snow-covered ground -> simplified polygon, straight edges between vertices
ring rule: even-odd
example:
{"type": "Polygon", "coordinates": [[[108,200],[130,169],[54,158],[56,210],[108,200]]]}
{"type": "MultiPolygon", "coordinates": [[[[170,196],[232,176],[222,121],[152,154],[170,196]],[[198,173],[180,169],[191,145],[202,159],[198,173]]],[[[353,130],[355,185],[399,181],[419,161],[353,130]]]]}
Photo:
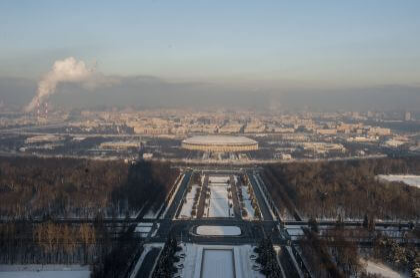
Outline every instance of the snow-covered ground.
{"type": "Polygon", "coordinates": [[[204,249],[203,253],[202,266],[202,272],[200,276],[202,278],[212,278],[216,277],[235,278],[234,262],[233,249],[204,249]]]}
{"type": "Polygon", "coordinates": [[[265,276],[258,272],[253,270],[252,267],[255,262],[250,259],[250,255],[256,255],[253,251],[253,246],[249,245],[230,246],[228,245],[208,245],[186,244],[182,244],[183,250],[179,253],[186,253],[186,259],[181,261],[184,267],[179,273],[184,277],[198,278],[203,277],[225,277],[248,278],[263,278],[265,276]],[[234,276],[231,276],[232,271],[234,271],[234,276]],[[223,258],[223,261],[219,259],[217,258],[223,258]],[[204,273],[200,273],[202,269],[204,273]],[[221,272],[222,270],[226,272],[221,272]]]}
{"type": "Polygon", "coordinates": [[[239,227],[235,226],[211,226],[204,225],[197,227],[197,231],[196,229],[197,234],[201,235],[218,236],[236,236],[241,234],[241,230],[239,227]]]}
{"type": "Polygon", "coordinates": [[[160,209],[159,209],[155,211],[154,212],[151,208],[143,217],[143,219],[154,219],[156,218],[158,214],[160,209]]]}
{"type": "Polygon", "coordinates": [[[210,195],[210,204],[209,208],[208,217],[230,217],[229,207],[228,196],[227,185],[223,184],[212,184],[210,187],[211,192],[210,195]]]}
{"type": "Polygon", "coordinates": [[[58,277],[61,278],[90,278],[90,271],[88,266],[72,265],[0,265],[0,278],[54,278],[58,277]]]}
{"type": "Polygon", "coordinates": [[[228,206],[231,202],[228,197],[228,192],[230,177],[228,176],[215,176],[209,175],[209,181],[212,181],[208,184],[210,191],[210,198],[206,200],[207,204],[204,213],[204,217],[233,217],[234,215],[233,210],[228,206]]]}
{"type": "Polygon", "coordinates": [[[304,233],[301,226],[291,225],[285,225],[285,227],[288,233],[294,241],[295,240],[301,238],[304,234],[304,233]]]}
{"type": "Polygon", "coordinates": [[[394,181],[398,182],[402,182],[408,185],[418,187],[416,188],[420,188],[420,176],[418,175],[378,175],[379,180],[383,180],[392,182],[394,181]]]}
{"type": "Polygon", "coordinates": [[[191,191],[187,193],[187,194],[185,198],[186,202],[184,203],[183,203],[180,214],[179,214],[178,218],[189,218],[193,217],[191,215],[192,209],[194,202],[194,197],[197,191],[201,187],[198,185],[193,185],[191,191]]]}
{"type": "Polygon", "coordinates": [[[135,232],[140,233],[140,236],[143,237],[147,237],[148,233],[151,231],[153,224],[154,223],[147,222],[143,222],[145,223],[138,223],[135,229],[135,232]]]}
{"type": "Polygon", "coordinates": [[[234,175],[234,180],[235,186],[238,182],[238,176],[236,175],[234,175]]]}
{"type": "Polygon", "coordinates": [[[370,273],[371,274],[379,274],[383,276],[383,277],[392,278],[408,277],[393,270],[387,266],[383,264],[374,262],[369,260],[365,260],[361,259],[362,264],[366,266],[366,272],[370,273]]]}
{"type": "Polygon", "coordinates": [[[153,232],[152,231],[151,237],[155,237],[157,233],[157,231],[158,231],[160,227],[160,223],[158,223],[157,222],[156,227],[153,232]]]}
{"type": "Polygon", "coordinates": [[[247,219],[251,219],[251,220],[255,218],[255,211],[252,205],[251,201],[250,196],[247,191],[249,187],[245,186],[241,186],[241,189],[243,198],[244,208],[247,212],[247,217],[243,217],[247,219]]]}
{"type": "Polygon", "coordinates": [[[230,177],[228,176],[209,176],[209,183],[228,183],[230,181],[230,177]]]}

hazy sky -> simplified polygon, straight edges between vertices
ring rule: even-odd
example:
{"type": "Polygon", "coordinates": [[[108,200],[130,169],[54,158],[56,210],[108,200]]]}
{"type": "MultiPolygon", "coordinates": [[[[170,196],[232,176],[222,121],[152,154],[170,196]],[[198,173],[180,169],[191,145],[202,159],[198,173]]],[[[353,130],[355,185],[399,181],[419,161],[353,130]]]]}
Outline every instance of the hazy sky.
{"type": "Polygon", "coordinates": [[[196,0],[186,1],[84,1],[2,0],[0,4],[0,76],[17,76],[37,79],[49,69],[54,60],[72,56],[90,63],[97,62],[99,70],[106,74],[125,75],[150,75],[172,79],[247,82],[258,80],[283,83],[365,86],[388,84],[420,84],[420,1],[399,0],[303,1],[200,1],[196,0]]]}

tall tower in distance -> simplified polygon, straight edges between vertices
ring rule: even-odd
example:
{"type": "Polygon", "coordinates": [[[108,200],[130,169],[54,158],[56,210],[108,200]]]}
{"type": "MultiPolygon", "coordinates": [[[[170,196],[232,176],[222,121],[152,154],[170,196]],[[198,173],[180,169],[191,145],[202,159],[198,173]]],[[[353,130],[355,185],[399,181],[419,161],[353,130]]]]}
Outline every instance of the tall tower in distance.
{"type": "Polygon", "coordinates": [[[40,103],[38,100],[36,110],[36,115],[38,124],[40,123],[44,123],[47,121],[48,117],[48,102],[46,102],[40,103]]]}
{"type": "Polygon", "coordinates": [[[45,119],[48,119],[48,102],[45,102],[44,105],[44,115],[45,119]]]}
{"type": "Polygon", "coordinates": [[[411,113],[408,111],[406,111],[405,114],[405,121],[411,121],[411,113]]]}
{"type": "Polygon", "coordinates": [[[40,103],[38,99],[37,104],[37,120],[39,123],[40,119],[40,103]]]}

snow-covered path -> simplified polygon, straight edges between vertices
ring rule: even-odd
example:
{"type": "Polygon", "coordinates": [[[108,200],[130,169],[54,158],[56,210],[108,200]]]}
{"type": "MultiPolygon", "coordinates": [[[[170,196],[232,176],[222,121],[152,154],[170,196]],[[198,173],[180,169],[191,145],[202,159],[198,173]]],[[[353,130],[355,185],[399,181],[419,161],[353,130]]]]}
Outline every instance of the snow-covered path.
{"type": "Polygon", "coordinates": [[[418,175],[378,175],[379,180],[383,180],[393,182],[402,182],[408,185],[418,187],[416,188],[420,188],[420,176],[418,175]]]}
{"type": "Polygon", "coordinates": [[[61,278],[90,278],[90,271],[88,266],[72,265],[0,265],[0,278],[54,278],[58,277],[61,278]]]}
{"type": "Polygon", "coordinates": [[[182,252],[185,252],[186,256],[185,260],[183,262],[184,267],[181,272],[183,277],[199,278],[204,277],[226,277],[249,278],[263,278],[265,276],[258,272],[253,270],[252,267],[255,262],[250,259],[250,256],[255,254],[251,245],[237,245],[233,246],[225,245],[209,245],[185,244],[182,252]],[[230,276],[233,270],[234,276],[230,276]],[[223,258],[223,260],[219,260],[218,258],[223,258]]]}
{"type": "Polygon", "coordinates": [[[237,236],[241,234],[241,230],[239,227],[235,226],[209,226],[203,225],[198,227],[197,228],[197,234],[201,235],[214,236],[237,236]]]}
{"type": "Polygon", "coordinates": [[[366,261],[362,259],[361,261],[366,267],[366,272],[372,274],[378,274],[388,278],[396,278],[407,277],[393,270],[387,266],[380,263],[378,263],[368,260],[366,261]]]}
{"type": "Polygon", "coordinates": [[[228,196],[227,185],[222,184],[218,185],[212,184],[210,187],[211,193],[210,198],[209,217],[229,217],[229,211],[228,196]]]}
{"type": "Polygon", "coordinates": [[[235,274],[233,254],[233,249],[204,249],[203,254],[202,265],[202,269],[200,277],[203,278],[212,278],[216,277],[235,278],[235,274]]]}

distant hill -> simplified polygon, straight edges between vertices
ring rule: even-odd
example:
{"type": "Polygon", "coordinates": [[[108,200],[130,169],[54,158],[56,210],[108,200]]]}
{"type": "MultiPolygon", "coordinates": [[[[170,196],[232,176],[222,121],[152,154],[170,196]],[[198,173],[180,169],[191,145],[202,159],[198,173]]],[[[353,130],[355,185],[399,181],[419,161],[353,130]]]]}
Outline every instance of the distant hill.
{"type": "MultiPolygon", "coordinates": [[[[116,106],[161,107],[182,107],[233,108],[238,107],[258,109],[301,109],[305,107],[316,110],[334,110],[338,109],[359,110],[420,110],[420,87],[410,86],[387,86],[347,89],[330,89],[326,90],[302,88],[290,88],[286,89],[269,87],[264,87],[198,82],[170,82],[156,77],[146,76],[135,76],[133,77],[117,77],[120,81],[112,86],[95,88],[90,90],[75,84],[65,84],[59,86],[55,95],[51,97],[51,101],[59,105],[81,107],[116,106]]],[[[22,78],[0,77],[0,100],[6,105],[14,105],[23,106],[27,104],[35,94],[37,86],[36,81],[22,78]]]]}

